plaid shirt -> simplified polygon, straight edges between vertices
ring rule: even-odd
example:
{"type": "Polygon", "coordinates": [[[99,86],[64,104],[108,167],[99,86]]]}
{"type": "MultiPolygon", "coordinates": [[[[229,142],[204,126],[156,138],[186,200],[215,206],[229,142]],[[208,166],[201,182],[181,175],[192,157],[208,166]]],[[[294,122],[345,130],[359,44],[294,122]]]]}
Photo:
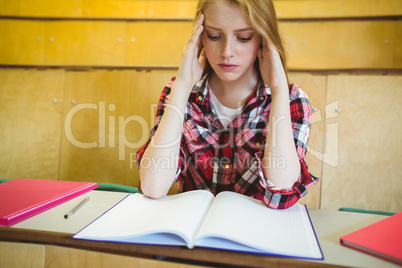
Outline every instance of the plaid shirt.
{"type": "MultiPolygon", "coordinates": [[[[287,208],[291,206],[307,193],[306,187],[317,183],[318,179],[309,173],[305,158],[311,123],[311,110],[307,95],[297,85],[290,85],[289,90],[291,117],[294,139],[301,166],[301,173],[297,181],[292,188],[279,190],[264,177],[262,170],[262,160],[268,127],[268,121],[271,103],[270,88],[261,81],[258,89],[247,100],[241,113],[225,129],[221,124],[210,102],[207,76],[204,76],[193,88],[188,100],[185,114],[177,177],[179,184],[179,192],[201,189],[209,190],[215,195],[222,191],[233,191],[262,200],[271,208],[287,208]]],[[[140,169],[140,161],[155,132],[162,117],[169,98],[170,91],[175,78],[173,78],[164,89],[159,100],[155,124],[149,140],[137,153],[137,164],[140,169]]],[[[284,159],[275,155],[270,154],[268,164],[279,168],[287,164],[284,159]]]]}

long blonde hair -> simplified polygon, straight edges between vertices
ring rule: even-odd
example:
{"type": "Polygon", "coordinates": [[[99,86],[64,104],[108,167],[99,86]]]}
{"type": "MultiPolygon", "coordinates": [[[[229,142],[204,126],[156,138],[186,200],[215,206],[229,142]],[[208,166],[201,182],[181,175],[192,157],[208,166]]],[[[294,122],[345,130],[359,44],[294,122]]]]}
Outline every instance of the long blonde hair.
{"type": "MultiPolygon", "coordinates": [[[[237,5],[242,11],[244,15],[249,21],[251,25],[260,36],[266,40],[271,40],[273,44],[277,50],[280,56],[282,63],[284,69],[287,77],[286,58],[286,52],[279,32],[276,14],[274,6],[272,0],[225,0],[237,5]]],[[[199,0],[198,3],[196,13],[196,18],[200,11],[203,11],[208,4],[217,0],[199,0]]],[[[207,61],[206,67],[204,73],[211,71],[211,67],[207,61]]],[[[259,73],[259,64],[257,58],[255,65],[259,73]]],[[[202,47],[202,42],[200,45],[199,53],[201,53],[202,47]]]]}

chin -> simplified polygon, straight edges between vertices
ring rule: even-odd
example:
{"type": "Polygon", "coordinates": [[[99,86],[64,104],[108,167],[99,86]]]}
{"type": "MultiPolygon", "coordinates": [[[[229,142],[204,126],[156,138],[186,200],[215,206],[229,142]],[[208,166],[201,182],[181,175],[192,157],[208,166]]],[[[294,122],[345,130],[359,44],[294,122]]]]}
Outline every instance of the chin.
{"type": "Polygon", "coordinates": [[[238,80],[241,75],[238,74],[240,73],[234,72],[215,72],[219,79],[223,81],[230,82],[238,80]]]}

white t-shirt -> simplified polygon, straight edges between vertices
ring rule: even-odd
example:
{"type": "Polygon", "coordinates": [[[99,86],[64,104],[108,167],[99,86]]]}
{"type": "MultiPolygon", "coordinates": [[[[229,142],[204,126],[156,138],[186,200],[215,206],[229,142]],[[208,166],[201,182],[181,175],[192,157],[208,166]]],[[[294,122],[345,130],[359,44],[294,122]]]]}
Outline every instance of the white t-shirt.
{"type": "Polygon", "coordinates": [[[241,114],[243,107],[243,106],[233,109],[234,108],[229,108],[221,104],[217,98],[214,94],[210,87],[208,87],[211,98],[211,103],[214,110],[220,121],[224,127],[225,129],[232,122],[234,118],[241,114]]]}

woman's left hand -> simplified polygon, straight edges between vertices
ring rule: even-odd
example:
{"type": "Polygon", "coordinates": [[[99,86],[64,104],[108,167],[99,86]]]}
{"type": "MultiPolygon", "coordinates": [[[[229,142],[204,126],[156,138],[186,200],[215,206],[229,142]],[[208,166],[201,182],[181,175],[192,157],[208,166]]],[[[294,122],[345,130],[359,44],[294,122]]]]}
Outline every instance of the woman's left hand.
{"type": "Polygon", "coordinates": [[[267,42],[263,37],[261,46],[258,51],[257,54],[259,61],[259,66],[263,81],[270,87],[271,93],[275,94],[279,90],[288,90],[288,84],[286,74],[283,66],[281,61],[280,54],[272,43],[273,42],[267,42]]]}

